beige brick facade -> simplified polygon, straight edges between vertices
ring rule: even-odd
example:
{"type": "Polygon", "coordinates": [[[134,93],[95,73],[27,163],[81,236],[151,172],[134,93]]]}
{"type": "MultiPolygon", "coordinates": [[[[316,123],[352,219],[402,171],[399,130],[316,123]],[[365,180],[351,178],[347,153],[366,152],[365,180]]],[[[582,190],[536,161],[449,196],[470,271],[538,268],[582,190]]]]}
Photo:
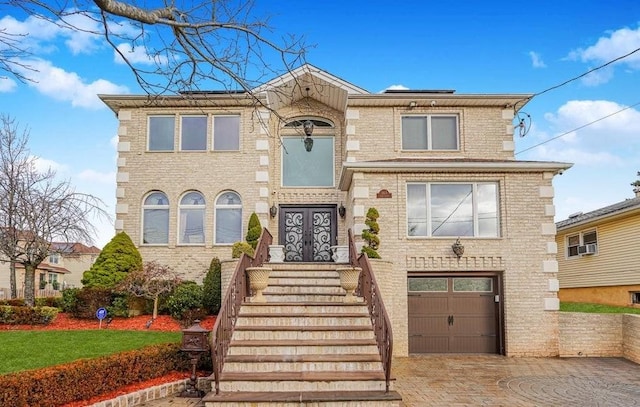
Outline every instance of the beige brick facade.
{"type": "Polygon", "coordinates": [[[520,107],[528,95],[463,95],[438,93],[372,94],[306,64],[288,76],[259,89],[258,98],[273,110],[257,109],[245,96],[218,94],[168,98],[149,103],[145,97],[123,96],[101,96],[119,116],[118,199],[117,228],[129,234],[145,260],[155,260],[170,265],[190,279],[201,280],[213,256],[226,260],[231,257],[231,245],[214,245],[215,198],[224,191],[235,191],[242,199],[243,237],[250,214],[255,211],[278,242],[279,214],[271,218],[269,208],[284,205],[345,205],[346,217],[337,217],[337,244],[347,245],[347,230],[352,227],[359,243],[368,207],[378,208],[382,260],[373,264],[393,325],[396,356],[408,354],[407,305],[407,276],[413,273],[486,272],[501,278],[501,318],[504,331],[505,354],[517,356],[558,356],[557,270],[554,239],[552,177],[569,164],[516,161],[513,154],[513,105],[520,107]],[[465,253],[459,260],[450,249],[457,236],[425,238],[407,237],[407,186],[408,182],[495,182],[499,189],[499,235],[493,238],[462,237],[465,253]],[[241,118],[240,151],[218,152],[211,150],[211,128],[207,151],[179,152],[180,120],[176,120],[174,152],[150,152],[147,148],[147,116],[156,114],[185,115],[239,114],[241,118]],[[284,123],[297,118],[316,118],[334,124],[330,129],[315,129],[313,137],[334,137],[334,186],[325,188],[295,188],[282,186],[282,155],[281,136],[296,134],[294,129],[284,128],[284,123]],[[458,150],[402,150],[402,116],[436,114],[457,116],[458,150]],[[178,201],[186,191],[199,190],[206,198],[205,243],[198,245],[177,245],[178,201]],[[169,242],[165,245],[146,245],[141,242],[143,197],[157,189],[169,196],[169,242]],[[270,86],[278,86],[281,92],[272,92],[270,86]]]}

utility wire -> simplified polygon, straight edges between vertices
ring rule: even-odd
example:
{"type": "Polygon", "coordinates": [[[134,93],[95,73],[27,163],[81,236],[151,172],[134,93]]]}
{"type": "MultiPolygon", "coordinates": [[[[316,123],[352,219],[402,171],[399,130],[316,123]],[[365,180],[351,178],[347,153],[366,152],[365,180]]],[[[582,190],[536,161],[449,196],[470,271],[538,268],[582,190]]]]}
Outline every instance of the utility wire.
{"type": "Polygon", "coordinates": [[[535,97],[556,89],[566,85],[572,82],[582,78],[588,75],[593,72],[597,71],[620,60],[628,57],[639,51],[640,51],[640,48],[636,48],[628,53],[618,57],[605,63],[586,72],[582,74],[565,81],[557,85],[551,87],[539,92],[535,93],[531,96],[517,101],[514,105],[514,109],[517,109],[517,105],[521,102],[530,100],[535,97]]]}
{"type": "Polygon", "coordinates": [[[534,145],[515,153],[514,155],[517,155],[535,148],[539,146],[562,137],[571,133],[579,130],[596,123],[610,117],[632,108],[636,106],[640,105],[640,101],[633,104],[617,111],[595,120],[578,127],[554,137],[534,145]]]}

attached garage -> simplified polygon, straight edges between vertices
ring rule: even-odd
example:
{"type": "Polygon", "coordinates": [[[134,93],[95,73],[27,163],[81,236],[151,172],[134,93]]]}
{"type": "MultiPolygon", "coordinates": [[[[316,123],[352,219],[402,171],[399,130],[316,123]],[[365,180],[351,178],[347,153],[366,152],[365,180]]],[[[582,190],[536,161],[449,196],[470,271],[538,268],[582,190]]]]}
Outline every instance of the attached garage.
{"type": "Polygon", "coordinates": [[[408,313],[409,353],[502,353],[502,331],[500,299],[500,282],[499,275],[474,275],[463,274],[459,275],[408,275],[408,313]]]}

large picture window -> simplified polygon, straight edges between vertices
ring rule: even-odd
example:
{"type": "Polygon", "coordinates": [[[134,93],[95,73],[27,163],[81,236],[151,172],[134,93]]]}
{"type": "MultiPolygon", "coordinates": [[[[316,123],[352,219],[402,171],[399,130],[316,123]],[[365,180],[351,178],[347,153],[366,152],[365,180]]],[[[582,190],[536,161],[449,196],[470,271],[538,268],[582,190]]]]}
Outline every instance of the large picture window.
{"type": "Polygon", "coordinates": [[[231,244],[242,240],[242,205],[240,197],[237,193],[229,191],[223,193],[216,199],[215,208],[215,244],[231,244]]]}
{"type": "Polygon", "coordinates": [[[313,137],[313,146],[311,151],[306,151],[302,137],[298,136],[282,137],[282,185],[288,187],[333,187],[334,183],[334,137],[330,136],[323,136],[313,137]]]}
{"type": "Polygon", "coordinates": [[[218,151],[237,151],[240,147],[240,116],[236,115],[232,116],[213,116],[213,150],[218,151]]]}
{"type": "Polygon", "coordinates": [[[499,233],[498,198],[498,188],[496,183],[408,183],[407,188],[407,235],[412,236],[437,237],[441,236],[454,237],[464,236],[479,237],[497,237],[499,233]]]}
{"type": "Polygon", "coordinates": [[[157,191],[149,194],[145,199],[143,203],[143,244],[168,244],[169,216],[169,201],[164,193],[157,191]]]}
{"type": "Polygon", "coordinates": [[[175,120],[175,116],[149,116],[148,121],[148,151],[174,151],[174,146],[175,120]]]}
{"type": "Polygon", "coordinates": [[[181,151],[205,151],[207,147],[207,116],[183,116],[181,119],[181,151]]]}
{"type": "Polygon", "coordinates": [[[427,115],[425,116],[408,116],[402,117],[402,150],[459,150],[458,137],[458,117],[454,115],[427,115]]]}
{"type": "Polygon", "coordinates": [[[180,201],[180,206],[179,211],[180,215],[179,222],[179,244],[204,244],[205,240],[204,228],[205,206],[205,200],[201,193],[193,191],[184,195],[180,201]]]}

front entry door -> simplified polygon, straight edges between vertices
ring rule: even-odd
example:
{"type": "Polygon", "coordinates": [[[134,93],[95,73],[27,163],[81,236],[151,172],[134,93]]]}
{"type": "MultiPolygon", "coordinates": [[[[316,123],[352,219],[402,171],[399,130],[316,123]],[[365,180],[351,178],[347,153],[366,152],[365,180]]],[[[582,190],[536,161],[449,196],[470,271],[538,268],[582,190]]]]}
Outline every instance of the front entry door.
{"type": "Polygon", "coordinates": [[[336,245],[336,205],[319,205],[317,206],[280,206],[280,244],[285,246],[285,261],[292,262],[326,262],[331,261],[331,246],[336,245]]]}

